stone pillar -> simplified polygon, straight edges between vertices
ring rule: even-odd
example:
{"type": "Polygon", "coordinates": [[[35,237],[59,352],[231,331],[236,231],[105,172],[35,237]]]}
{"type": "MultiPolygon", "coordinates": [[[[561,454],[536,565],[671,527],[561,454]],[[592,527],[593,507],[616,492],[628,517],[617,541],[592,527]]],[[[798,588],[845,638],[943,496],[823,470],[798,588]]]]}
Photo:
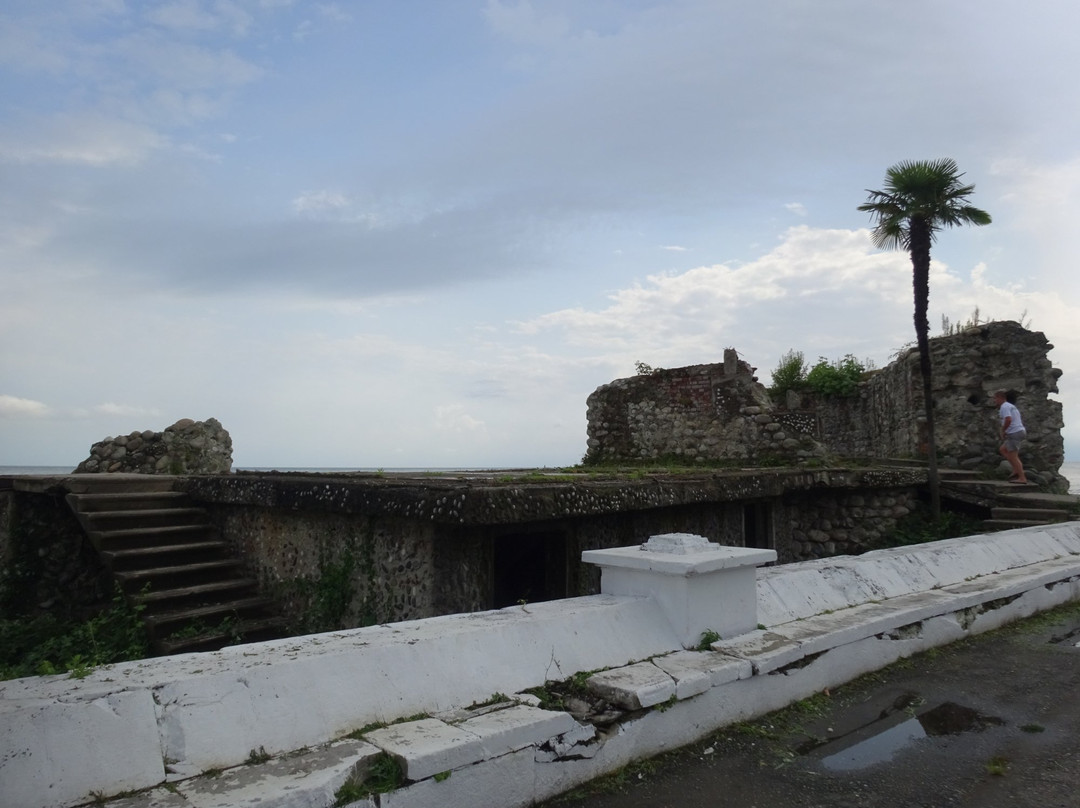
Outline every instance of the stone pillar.
{"type": "Polygon", "coordinates": [[[654,536],[641,546],[583,551],[582,560],[601,567],[601,592],[605,594],[653,597],[660,605],[684,647],[691,648],[698,644],[704,631],[716,631],[724,640],[757,629],[756,566],[777,560],[775,550],[723,546],[692,534],[675,533],[654,536]]]}
{"type": "Polygon", "coordinates": [[[724,375],[727,377],[734,377],[738,371],[738,355],[736,350],[732,348],[727,348],[724,352],[724,375]]]}

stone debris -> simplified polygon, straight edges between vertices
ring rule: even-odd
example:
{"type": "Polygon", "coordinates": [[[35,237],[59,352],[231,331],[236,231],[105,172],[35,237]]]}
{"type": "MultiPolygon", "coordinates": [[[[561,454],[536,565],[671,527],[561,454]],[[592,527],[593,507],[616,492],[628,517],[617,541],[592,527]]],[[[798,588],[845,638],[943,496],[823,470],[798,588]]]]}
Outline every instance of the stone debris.
{"type": "Polygon", "coordinates": [[[215,418],[204,421],[181,419],[161,432],[145,431],[117,437],[109,437],[92,445],[88,458],[79,464],[73,473],[127,473],[150,474],[229,474],[232,466],[232,443],[230,435],[215,418]]]}

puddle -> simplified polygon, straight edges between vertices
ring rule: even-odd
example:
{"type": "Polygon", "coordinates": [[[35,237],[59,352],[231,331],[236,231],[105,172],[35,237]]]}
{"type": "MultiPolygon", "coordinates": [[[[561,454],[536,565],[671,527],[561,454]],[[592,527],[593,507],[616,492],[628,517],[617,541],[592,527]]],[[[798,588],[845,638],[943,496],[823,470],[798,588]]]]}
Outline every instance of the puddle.
{"type": "Polygon", "coordinates": [[[816,753],[825,769],[838,772],[854,771],[891,760],[896,754],[919,739],[981,731],[988,726],[1003,724],[1001,720],[949,701],[911,717],[905,710],[912,702],[917,703],[917,696],[906,694],[895,701],[893,709],[883,711],[878,719],[845,735],[823,741],[809,741],[797,750],[800,754],[816,753]]]}
{"type": "Polygon", "coordinates": [[[1056,634],[1052,636],[1049,641],[1052,644],[1063,644],[1068,646],[1080,648],[1080,624],[1071,629],[1067,630],[1062,634],[1056,634]]]}

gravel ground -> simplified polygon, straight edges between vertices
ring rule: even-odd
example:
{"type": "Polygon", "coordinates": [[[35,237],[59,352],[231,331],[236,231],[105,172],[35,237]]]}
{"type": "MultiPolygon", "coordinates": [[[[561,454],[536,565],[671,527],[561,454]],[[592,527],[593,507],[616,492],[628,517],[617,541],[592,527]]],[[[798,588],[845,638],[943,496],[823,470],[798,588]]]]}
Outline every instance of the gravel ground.
{"type": "Polygon", "coordinates": [[[689,747],[637,765],[544,804],[561,808],[690,808],[726,806],[761,808],[1080,808],[1080,615],[1080,605],[1069,606],[1000,630],[915,657],[759,720],[726,728],[689,747]]]}

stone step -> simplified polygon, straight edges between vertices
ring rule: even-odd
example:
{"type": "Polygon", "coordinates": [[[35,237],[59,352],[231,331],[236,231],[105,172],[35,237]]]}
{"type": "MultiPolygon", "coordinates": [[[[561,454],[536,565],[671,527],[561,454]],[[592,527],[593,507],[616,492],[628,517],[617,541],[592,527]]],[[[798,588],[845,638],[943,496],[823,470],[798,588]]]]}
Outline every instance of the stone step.
{"type": "Polygon", "coordinates": [[[225,598],[234,599],[240,596],[257,592],[257,581],[250,578],[237,577],[189,586],[135,593],[130,598],[135,605],[144,607],[146,615],[166,611],[174,611],[181,608],[207,605],[217,599],[225,598]]]}
{"type": "Polygon", "coordinates": [[[265,616],[259,613],[274,605],[271,599],[256,596],[232,600],[228,600],[213,604],[150,615],[144,620],[156,636],[161,637],[187,624],[201,622],[218,622],[229,617],[243,618],[241,617],[265,616]]]}
{"type": "Polygon", "coordinates": [[[1069,494],[1055,494],[1036,491],[1027,491],[1022,488],[1001,493],[999,497],[1002,501],[1020,506],[1056,508],[1064,509],[1073,513],[1080,512],[1080,496],[1069,494]]]}
{"type": "Polygon", "coordinates": [[[207,515],[204,509],[192,507],[176,508],[135,509],[90,511],[83,514],[82,519],[91,531],[123,530],[153,527],[200,525],[208,525],[207,515]]]}
{"type": "Polygon", "coordinates": [[[1068,511],[1061,509],[1030,507],[1025,508],[1019,507],[992,507],[990,516],[994,519],[1029,520],[1055,522],[1066,521],[1069,517],[1068,511]]]}
{"type": "Polygon", "coordinates": [[[167,543],[180,543],[209,538],[216,536],[206,524],[196,525],[166,525],[90,531],[88,535],[94,546],[103,552],[110,552],[141,547],[151,547],[167,543]]]}
{"type": "MultiPolygon", "coordinates": [[[[286,805],[301,806],[329,806],[337,804],[337,795],[344,786],[362,781],[371,764],[383,754],[378,748],[364,741],[345,738],[315,749],[306,749],[272,758],[263,762],[251,763],[174,782],[111,800],[109,804],[121,808],[164,808],[168,806],[183,806],[187,808],[222,808],[226,806],[264,806],[278,808],[286,805]]],[[[366,798],[354,804],[359,808],[375,804],[366,798]]]]}
{"type": "Polygon", "coordinates": [[[114,572],[114,577],[119,581],[126,592],[131,593],[139,592],[149,585],[151,591],[159,588],[175,588],[186,585],[194,585],[237,577],[237,572],[241,567],[239,560],[232,558],[209,561],[114,572]]]}
{"type": "Polygon", "coordinates": [[[139,481],[132,480],[118,488],[82,488],[64,498],[125,594],[139,610],[154,649],[159,653],[211,650],[239,642],[277,638],[287,631],[286,619],[275,612],[272,600],[258,596],[257,581],[240,575],[242,566],[231,545],[221,540],[204,509],[190,505],[188,495],[170,490],[159,481],[150,481],[143,490],[127,490],[125,486],[139,481]]]}
{"type": "Polygon", "coordinates": [[[66,490],[74,494],[122,494],[172,491],[175,479],[167,475],[150,475],[130,473],[80,473],[57,478],[47,478],[50,486],[60,482],[66,490]]]}
{"type": "Polygon", "coordinates": [[[158,654],[163,656],[184,653],[213,651],[240,642],[247,643],[279,638],[288,631],[288,622],[285,618],[277,615],[253,619],[243,619],[227,624],[227,630],[221,630],[220,624],[196,635],[165,637],[152,642],[158,654]]]}
{"type": "Polygon", "coordinates": [[[101,551],[101,555],[112,570],[118,571],[155,568],[162,566],[170,566],[186,561],[195,562],[213,560],[220,557],[227,557],[230,547],[226,542],[218,540],[203,541],[135,547],[128,549],[101,551]]]}
{"type": "Polygon", "coordinates": [[[75,511],[81,513],[92,513],[100,511],[139,510],[171,507],[174,503],[187,501],[186,493],[169,490],[160,491],[137,491],[122,493],[71,493],[66,495],[66,500],[75,511]]]}

